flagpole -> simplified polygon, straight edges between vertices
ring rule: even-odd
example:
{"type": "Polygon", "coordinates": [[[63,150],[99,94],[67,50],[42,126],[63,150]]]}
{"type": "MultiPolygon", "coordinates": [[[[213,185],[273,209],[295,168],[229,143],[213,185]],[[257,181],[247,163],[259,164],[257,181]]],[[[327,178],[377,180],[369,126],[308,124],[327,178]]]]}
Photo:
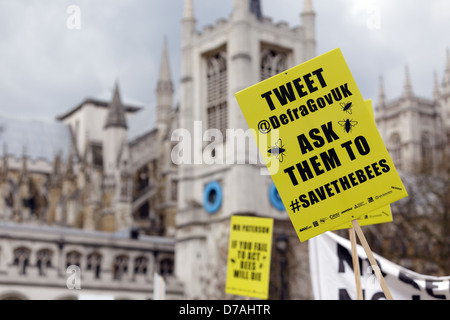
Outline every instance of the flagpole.
{"type": "Polygon", "coordinates": [[[393,300],[393,298],[386,283],[379,267],[377,263],[369,246],[360,226],[357,220],[355,218],[352,222],[355,231],[365,251],[371,265],[379,282],[387,300],[393,300]]]}
{"type": "Polygon", "coordinates": [[[363,296],[361,284],[360,270],[359,261],[357,253],[357,247],[355,229],[353,228],[349,228],[348,231],[351,244],[352,257],[354,273],[355,277],[357,300],[363,300],[363,296]]]}

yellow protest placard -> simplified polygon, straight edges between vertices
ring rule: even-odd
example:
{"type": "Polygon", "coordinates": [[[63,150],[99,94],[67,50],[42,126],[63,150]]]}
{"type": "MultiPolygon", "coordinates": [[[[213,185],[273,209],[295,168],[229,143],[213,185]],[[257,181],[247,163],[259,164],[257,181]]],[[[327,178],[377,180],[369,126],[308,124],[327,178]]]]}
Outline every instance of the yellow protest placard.
{"type": "Polygon", "coordinates": [[[407,193],[381,138],[370,113],[340,50],[335,49],[237,93],[236,97],[249,127],[252,131],[261,153],[300,240],[303,241],[336,227],[405,197],[407,193]],[[319,222],[326,218],[325,223],[319,222]]]}
{"type": "MultiPolygon", "coordinates": [[[[374,211],[368,213],[361,216],[357,219],[360,226],[364,226],[383,223],[392,222],[393,220],[390,205],[386,205],[374,211]]],[[[374,121],[375,121],[374,116],[372,102],[371,100],[365,100],[365,104],[369,111],[374,121]]],[[[353,224],[351,223],[346,223],[337,227],[332,230],[346,229],[353,228],[353,224]]],[[[376,195],[376,200],[384,195],[376,195]]],[[[367,201],[373,201],[370,197],[367,201]]],[[[324,223],[321,220],[320,223],[324,223]]]]}
{"type": "Polygon", "coordinates": [[[266,218],[239,216],[232,216],[231,221],[227,270],[226,293],[263,299],[268,299],[271,253],[273,226],[273,219],[266,218]]]}

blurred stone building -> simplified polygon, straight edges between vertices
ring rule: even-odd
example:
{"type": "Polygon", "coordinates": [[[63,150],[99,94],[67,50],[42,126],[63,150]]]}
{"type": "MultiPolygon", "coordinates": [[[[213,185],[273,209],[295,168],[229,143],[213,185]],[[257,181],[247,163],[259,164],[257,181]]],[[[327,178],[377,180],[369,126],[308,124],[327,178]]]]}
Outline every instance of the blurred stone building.
{"type": "Polygon", "coordinates": [[[300,26],[291,27],[284,22],[276,23],[264,15],[260,0],[233,0],[233,12],[228,19],[219,19],[214,26],[207,26],[198,32],[193,0],[185,0],[183,17],[181,46],[182,54],[179,117],[179,125],[194,136],[190,163],[183,162],[179,164],[178,197],[178,209],[176,217],[176,245],[175,268],[177,276],[184,281],[186,295],[191,298],[216,299],[224,297],[230,217],[236,215],[269,217],[274,219],[273,252],[270,298],[308,299],[312,297],[309,274],[307,244],[299,241],[270,176],[261,174],[266,165],[255,161],[259,152],[251,153],[252,148],[255,144],[234,94],[239,91],[316,56],[315,15],[311,0],[303,0],[303,8],[299,15],[300,26]],[[196,146],[196,131],[200,127],[200,142],[196,146]],[[217,129],[209,136],[202,133],[209,129],[217,129]],[[239,142],[246,141],[245,146],[239,142]]]}
{"type": "Polygon", "coordinates": [[[449,153],[450,129],[450,54],[447,50],[447,59],[442,82],[440,85],[435,72],[434,79],[434,91],[429,93],[433,98],[419,97],[414,92],[408,65],[405,69],[405,74],[403,90],[400,97],[390,100],[386,100],[382,78],[380,78],[380,85],[376,108],[376,123],[392,159],[399,170],[410,173],[423,173],[439,175],[446,171],[446,160],[449,153]]]}
{"type": "Polygon", "coordinates": [[[168,157],[170,148],[169,131],[176,123],[172,100],[174,91],[170,71],[167,44],[164,44],[158,84],[156,89],[157,99],[156,111],[122,102],[118,83],[116,83],[110,101],[90,97],[57,118],[58,122],[53,123],[31,120],[0,118],[0,143],[3,147],[0,174],[0,298],[49,299],[76,297],[80,294],[104,295],[116,298],[148,299],[152,297],[154,271],[166,278],[166,298],[181,298],[183,293],[182,285],[174,278],[174,240],[177,191],[177,170],[168,157]],[[79,266],[82,273],[82,292],[70,291],[66,288],[66,268],[72,265],[79,266]]]}
{"type": "MultiPolygon", "coordinates": [[[[450,275],[450,262],[448,258],[450,251],[450,189],[449,178],[450,168],[449,164],[450,152],[450,54],[447,49],[446,60],[443,64],[443,78],[440,82],[435,72],[434,79],[434,90],[430,94],[431,98],[416,96],[413,87],[413,79],[410,75],[409,68],[405,68],[404,86],[400,97],[390,100],[386,99],[382,79],[380,79],[380,87],[375,112],[376,124],[394,163],[401,175],[409,196],[391,205],[394,219],[394,223],[367,227],[367,232],[375,251],[387,258],[419,273],[442,276],[450,275]]],[[[430,82],[433,81],[430,72],[430,82]]]]}
{"type": "MultiPolygon", "coordinates": [[[[276,23],[264,15],[259,0],[234,0],[230,19],[219,19],[215,25],[197,29],[193,0],[185,0],[181,28],[181,49],[182,55],[179,103],[175,106],[167,43],[164,44],[156,91],[157,99],[156,111],[124,98],[117,82],[110,97],[85,99],[50,123],[31,120],[10,119],[0,116],[0,146],[2,150],[0,165],[0,299],[70,299],[85,294],[123,299],[152,299],[153,273],[157,272],[166,278],[166,298],[210,299],[233,298],[225,294],[225,286],[229,225],[231,215],[248,215],[274,218],[274,225],[270,288],[270,299],[311,299],[312,293],[309,272],[308,245],[299,241],[270,176],[260,174],[266,165],[252,161],[252,137],[227,135],[226,129],[248,129],[233,93],[316,56],[315,15],[311,0],[303,0],[303,10],[299,14],[302,25],[291,28],[285,23],[276,23]],[[176,161],[177,128],[185,129],[193,137],[190,163],[176,161]],[[68,269],[72,265],[81,269],[81,287],[80,291],[67,289],[68,269]],[[203,135],[204,130],[215,128],[224,138],[218,141],[203,135]],[[236,138],[248,141],[244,149],[235,150],[236,138]],[[232,163],[213,161],[230,156],[236,160],[232,163]],[[200,137],[195,135],[196,124],[201,122],[200,137]]],[[[409,194],[416,190],[419,162],[422,173],[437,174],[447,156],[450,98],[450,61],[447,67],[442,87],[437,85],[432,100],[414,96],[408,72],[402,97],[392,101],[386,101],[382,84],[376,107],[377,125],[395,164],[405,177],[409,194]]],[[[410,197],[394,208],[394,223],[367,227],[367,234],[374,251],[414,269],[425,258],[411,255],[426,252],[428,261],[440,253],[448,233],[431,235],[417,231],[416,227],[434,230],[443,226],[438,222],[449,216],[436,199],[442,195],[410,197]],[[425,200],[432,201],[434,210],[423,211],[425,200]],[[414,215],[420,223],[409,222],[414,215]],[[402,242],[395,237],[403,235],[402,242]]],[[[424,271],[438,273],[445,269],[435,264],[424,271]]],[[[444,183],[436,192],[448,190],[448,184],[444,183]]]]}

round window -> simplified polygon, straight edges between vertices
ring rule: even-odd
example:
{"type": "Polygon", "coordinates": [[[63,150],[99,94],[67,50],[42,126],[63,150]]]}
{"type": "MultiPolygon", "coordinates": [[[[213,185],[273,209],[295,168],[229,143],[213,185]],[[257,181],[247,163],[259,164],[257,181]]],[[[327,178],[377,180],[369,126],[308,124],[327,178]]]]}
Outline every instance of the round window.
{"type": "Polygon", "coordinates": [[[274,183],[272,182],[269,188],[269,196],[270,202],[274,208],[275,207],[277,210],[281,211],[285,211],[285,208],[277,189],[274,183]]]}
{"type": "Polygon", "coordinates": [[[217,212],[220,207],[222,203],[222,189],[220,183],[216,181],[215,181],[208,183],[205,187],[203,197],[203,201],[205,210],[209,213],[213,213],[217,212]]]}

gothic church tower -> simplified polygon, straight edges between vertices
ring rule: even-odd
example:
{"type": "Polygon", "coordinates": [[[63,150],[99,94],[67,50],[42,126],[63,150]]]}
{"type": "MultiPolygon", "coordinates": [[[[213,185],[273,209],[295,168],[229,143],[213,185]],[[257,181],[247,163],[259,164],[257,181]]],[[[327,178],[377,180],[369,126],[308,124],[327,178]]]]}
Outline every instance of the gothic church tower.
{"type": "MultiPolygon", "coordinates": [[[[237,92],[316,56],[315,17],[311,0],[305,0],[301,16],[302,26],[291,28],[284,22],[276,23],[263,15],[260,0],[233,0],[233,12],[228,20],[221,19],[213,26],[207,26],[200,33],[196,28],[193,0],[185,0],[182,24],[182,71],[180,89],[179,126],[191,134],[191,158],[179,164],[178,209],[176,221],[176,275],[184,282],[187,298],[200,299],[221,298],[224,293],[229,225],[231,215],[249,215],[275,218],[275,238],[281,234],[296,237],[270,176],[262,174],[266,166],[257,160],[258,152],[243,115],[234,96],[237,92]]],[[[290,295],[299,298],[301,294],[293,288],[290,295]]]]}
{"type": "Polygon", "coordinates": [[[401,97],[390,101],[386,101],[383,82],[381,78],[378,98],[376,106],[376,121],[378,129],[397,169],[408,173],[419,174],[423,173],[428,174],[441,175],[446,165],[446,157],[449,151],[445,149],[449,139],[448,129],[450,124],[448,118],[450,83],[450,60],[447,56],[447,65],[444,75],[441,91],[435,75],[435,82],[432,99],[417,96],[414,92],[409,67],[405,67],[403,91],[401,97]]]}

